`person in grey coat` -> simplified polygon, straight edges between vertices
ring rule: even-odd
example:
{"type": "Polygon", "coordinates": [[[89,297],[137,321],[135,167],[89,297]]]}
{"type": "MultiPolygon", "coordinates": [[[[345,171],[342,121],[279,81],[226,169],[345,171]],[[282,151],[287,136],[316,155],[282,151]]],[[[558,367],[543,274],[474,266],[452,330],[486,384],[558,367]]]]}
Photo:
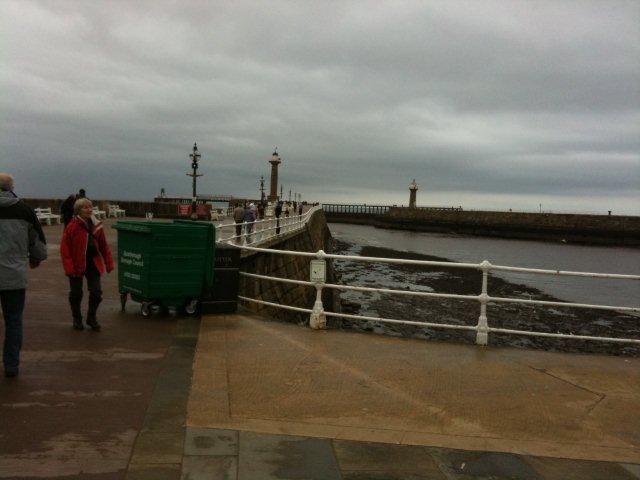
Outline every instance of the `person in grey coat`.
{"type": "Polygon", "coordinates": [[[236,239],[236,243],[241,243],[242,238],[241,237],[244,218],[244,212],[245,210],[243,206],[238,204],[233,211],[233,215],[235,224],[236,239]]]}
{"type": "Polygon", "coordinates": [[[39,222],[33,209],[20,200],[13,192],[13,178],[8,174],[0,173],[0,301],[5,323],[5,336],[3,348],[3,356],[4,372],[6,377],[15,377],[18,373],[23,334],[22,319],[24,309],[28,267],[34,268],[47,258],[46,240],[39,222]]]}
{"type": "Polygon", "coordinates": [[[256,220],[256,211],[255,207],[253,203],[248,204],[248,201],[245,205],[244,215],[245,229],[246,236],[245,241],[247,244],[252,242],[252,237],[251,235],[254,228],[254,223],[256,220]]]}

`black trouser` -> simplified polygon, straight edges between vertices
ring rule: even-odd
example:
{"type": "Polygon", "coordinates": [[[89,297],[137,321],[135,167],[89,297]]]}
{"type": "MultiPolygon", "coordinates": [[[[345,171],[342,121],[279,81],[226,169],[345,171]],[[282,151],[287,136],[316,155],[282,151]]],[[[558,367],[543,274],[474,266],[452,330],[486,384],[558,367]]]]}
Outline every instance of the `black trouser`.
{"type": "MultiPolygon", "coordinates": [[[[102,293],[100,279],[100,274],[92,261],[88,261],[86,270],[83,275],[87,280],[87,285],[89,292],[89,302],[87,314],[87,321],[95,321],[98,307],[102,300],[102,293]]],[[[70,286],[69,298],[73,319],[78,321],[82,321],[81,304],[83,296],[83,276],[79,277],[68,277],[70,286]]]]}
{"type": "Polygon", "coordinates": [[[5,335],[3,351],[3,361],[5,370],[17,372],[19,365],[20,352],[22,345],[23,332],[22,319],[25,301],[25,289],[20,289],[16,290],[4,290],[0,291],[0,301],[4,318],[5,326],[5,335]]]}
{"type": "Polygon", "coordinates": [[[238,243],[240,243],[242,239],[241,238],[243,224],[242,222],[240,223],[236,223],[235,227],[236,237],[238,237],[234,240],[238,243]]]}

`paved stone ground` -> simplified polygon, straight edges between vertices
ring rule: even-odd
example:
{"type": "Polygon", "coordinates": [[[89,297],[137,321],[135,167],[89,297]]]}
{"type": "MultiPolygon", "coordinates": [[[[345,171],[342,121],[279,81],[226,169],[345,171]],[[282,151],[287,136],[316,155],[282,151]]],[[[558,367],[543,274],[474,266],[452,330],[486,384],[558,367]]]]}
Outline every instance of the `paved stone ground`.
{"type": "MultiPolygon", "coordinates": [[[[45,226],[44,230],[48,241],[49,259],[38,268],[31,271],[24,320],[24,341],[19,377],[12,379],[0,378],[0,478],[33,478],[122,479],[128,466],[132,448],[140,430],[159,375],[176,331],[176,320],[168,317],[145,319],[138,314],[135,305],[129,304],[127,314],[121,314],[115,272],[103,277],[104,300],[97,317],[103,326],[102,332],[76,331],[71,328],[71,316],[67,300],[68,282],[63,272],[58,252],[62,226],[45,226]]],[[[107,227],[108,240],[115,252],[115,231],[107,227]]],[[[0,324],[0,335],[4,338],[4,321],[0,324]]]]}
{"type": "MultiPolygon", "coordinates": [[[[322,363],[332,356],[331,343],[322,345],[329,332],[310,332],[300,327],[267,323],[251,318],[231,322],[231,326],[256,321],[263,327],[255,331],[275,344],[283,342],[296,366],[293,378],[276,369],[268,376],[269,364],[264,360],[278,350],[263,350],[268,343],[248,337],[245,344],[230,330],[217,340],[221,351],[210,350],[212,317],[202,319],[160,317],[142,318],[133,304],[121,315],[115,275],[104,277],[105,301],[100,310],[103,332],[73,332],[66,299],[67,285],[57,253],[61,227],[45,227],[50,247],[50,260],[32,272],[25,316],[25,341],[19,378],[0,380],[0,478],[21,479],[59,478],[87,480],[186,479],[373,479],[640,479],[640,465],[626,462],[601,462],[561,459],[561,455],[533,456],[520,452],[500,453],[487,451],[488,439],[473,449],[446,448],[434,441],[429,446],[355,441],[350,437],[348,425],[326,425],[336,435],[318,434],[318,418],[307,417],[305,430],[289,425],[284,427],[281,420],[290,415],[299,422],[301,411],[293,408],[298,400],[305,398],[306,379],[322,372],[322,363]],[[323,349],[319,358],[301,353],[302,344],[291,343],[292,336],[265,335],[269,326],[317,334],[314,348],[323,349]],[[244,428],[211,427],[212,413],[196,401],[204,393],[207,401],[227,400],[222,413],[244,428]],[[247,392],[258,391],[269,384],[277,386],[289,399],[244,397],[247,392]],[[262,372],[246,390],[235,390],[241,369],[262,372]],[[272,413],[272,419],[262,418],[253,432],[249,428],[252,418],[236,408],[254,408],[253,414],[272,413]],[[224,360],[221,364],[198,368],[201,352],[224,360]],[[234,364],[233,347],[246,348],[245,363],[234,364]],[[219,383],[225,380],[230,389],[220,396],[219,383]],[[204,339],[203,348],[196,352],[196,342],[204,339]],[[275,374],[283,376],[274,385],[275,374]]],[[[583,357],[584,369],[599,368],[606,374],[624,372],[591,385],[579,369],[562,378],[578,385],[563,393],[568,412],[573,401],[576,409],[603,408],[611,418],[628,418],[613,435],[628,435],[627,444],[638,445],[638,429],[633,432],[639,416],[633,389],[637,389],[637,378],[625,376],[625,365],[612,366],[618,359],[583,357]],[[600,398],[593,393],[607,388],[611,398],[600,398]],[[635,381],[635,387],[624,382],[635,381]]],[[[351,376],[340,390],[318,389],[318,399],[341,399],[349,384],[369,393],[370,404],[378,402],[382,394],[363,377],[351,376]]],[[[370,424],[360,440],[382,439],[380,418],[373,409],[361,418],[370,424]]],[[[406,400],[413,395],[413,378],[398,378],[407,385],[406,400]]],[[[465,359],[455,347],[450,356],[452,364],[465,359]]],[[[471,399],[484,394],[481,388],[467,393],[471,399]]],[[[107,228],[110,243],[114,246],[115,232],[107,228]]],[[[386,341],[408,345],[401,339],[381,339],[386,341]]],[[[541,367],[554,374],[551,363],[541,367]]],[[[529,400],[536,405],[543,405],[540,399],[529,400]]],[[[354,348],[352,357],[362,355],[354,348]]],[[[560,426],[576,428],[571,422],[560,426]]],[[[375,365],[375,355],[367,362],[375,365]]]]}

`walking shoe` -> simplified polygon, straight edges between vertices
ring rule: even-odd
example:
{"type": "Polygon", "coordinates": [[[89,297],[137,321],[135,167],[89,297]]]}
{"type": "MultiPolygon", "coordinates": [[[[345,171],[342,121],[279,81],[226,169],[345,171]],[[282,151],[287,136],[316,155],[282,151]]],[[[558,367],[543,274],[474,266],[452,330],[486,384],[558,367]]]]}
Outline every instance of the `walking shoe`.
{"type": "Polygon", "coordinates": [[[101,327],[97,320],[93,319],[89,319],[86,323],[93,331],[100,331],[101,329],[101,327]]]}
{"type": "Polygon", "coordinates": [[[76,330],[84,330],[84,326],[82,322],[82,319],[74,319],[73,322],[73,328],[76,330]]]}
{"type": "Polygon", "coordinates": [[[18,374],[18,369],[5,369],[4,375],[6,376],[4,377],[11,378],[16,377],[18,374]]]}

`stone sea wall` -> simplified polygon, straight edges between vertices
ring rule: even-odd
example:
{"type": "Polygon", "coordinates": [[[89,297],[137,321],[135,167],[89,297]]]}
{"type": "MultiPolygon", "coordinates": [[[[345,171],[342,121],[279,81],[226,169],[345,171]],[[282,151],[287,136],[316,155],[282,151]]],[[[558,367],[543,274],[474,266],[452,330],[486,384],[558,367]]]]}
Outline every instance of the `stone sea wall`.
{"type": "Polygon", "coordinates": [[[414,209],[403,207],[391,207],[387,213],[379,215],[348,213],[332,213],[327,216],[329,222],[365,224],[383,228],[430,232],[451,233],[508,238],[540,240],[619,246],[640,246],[640,216],[562,214],[511,212],[414,209]]]}
{"type": "MultiPolygon", "coordinates": [[[[248,278],[240,276],[239,295],[260,300],[303,308],[312,308],[316,295],[315,287],[248,278]]],[[[309,281],[310,258],[304,257],[254,252],[242,256],[241,271],[257,274],[309,281]]],[[[321,249],[330,254],[332,247],[331,233],[328,228],[324,212],[320,210],[312,215],[305,229],[291,234],[268,246],[274,249],[315,252],[321,249]]],[[[242,304],[253,312],[259,312],[271,318],[305,324],[309,319],[309,314],[281,309],[247,302],[242,304]]],[[[334,310],[338,297],[332,290],[324,289],[323,294],[324,309],[334,310]]],[[[335,277],[332,263],[327,260],[327,282],[333,282],[335,277]]]]}

